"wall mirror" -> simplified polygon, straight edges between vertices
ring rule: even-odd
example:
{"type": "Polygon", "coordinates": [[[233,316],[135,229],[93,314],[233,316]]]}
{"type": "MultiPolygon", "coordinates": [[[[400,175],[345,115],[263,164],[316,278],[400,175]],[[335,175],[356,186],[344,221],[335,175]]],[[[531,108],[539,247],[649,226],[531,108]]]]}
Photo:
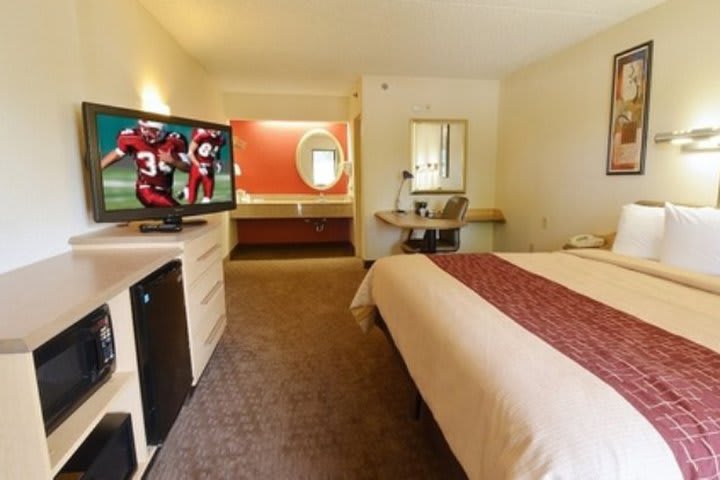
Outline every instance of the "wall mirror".
{"type": "Polygon", "coordinates": [[[308,130],[299,141],[296,152],[296,168],[303,181],[309,186],[317,190],[325,190],[330,188],[338,182],[342,175],[345,160],[342,148],[336,137],[326,130],[320,129],[308,130]]]}
{"type": "Polygon", "coordinates": [[[411,193],[460,193],[465,192],[466,141],[467,121],[454,119],[412,119],[411,124],[411,171],[413,175],[411,193]]]}

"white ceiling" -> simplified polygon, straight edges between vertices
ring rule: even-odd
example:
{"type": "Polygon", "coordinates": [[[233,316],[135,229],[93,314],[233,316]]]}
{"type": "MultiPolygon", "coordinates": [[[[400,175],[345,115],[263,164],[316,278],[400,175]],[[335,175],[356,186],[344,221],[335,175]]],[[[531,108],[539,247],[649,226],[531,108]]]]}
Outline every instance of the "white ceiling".
{"type": "Polygon", "coordinates": [[[487,79],[498,79],[518,68],[562,49],[658,4],[665,0],[138,0],[179,43],[192,56],[217,80],[224,91],[348,95],[362,74],[487,79]]]}

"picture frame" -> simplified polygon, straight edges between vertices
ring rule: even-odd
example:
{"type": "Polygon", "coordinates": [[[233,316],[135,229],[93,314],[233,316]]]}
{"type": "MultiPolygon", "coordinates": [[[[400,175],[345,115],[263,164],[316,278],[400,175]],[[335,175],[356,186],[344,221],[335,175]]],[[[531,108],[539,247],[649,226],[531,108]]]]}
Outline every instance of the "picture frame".
{"type": "Polygon", "coordinates": [[[653,41],[649,41],[614,55],[610,119],[606,168],[606,175],[644,174],[647,137],[653,41]]]}

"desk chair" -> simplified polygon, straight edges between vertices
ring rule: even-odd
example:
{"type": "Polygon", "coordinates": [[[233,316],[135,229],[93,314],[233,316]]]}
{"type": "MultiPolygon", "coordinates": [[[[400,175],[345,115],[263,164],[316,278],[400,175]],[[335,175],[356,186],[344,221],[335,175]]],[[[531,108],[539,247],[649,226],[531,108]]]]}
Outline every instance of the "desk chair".
{"type": "MultiPolygon", "coordinates": [[[[463,221],[468,208],[469,202],[466,197],[458,196],[452,196],[447,201],[439,218],[458,220],[463,221]]],[[[436,252],[453,252],[458,250],[460,245],[460,228],[455,229],[441,230],[437,232],[437,241],[436,252]]],[[[407,238],[401,246],[404,253],[428,253],[425,244],[425,239],[412,239],[413,231],[410,230],[407,238]]],[[[435,230],[428,230],[425,235],[436,235],[435,230]]]]}

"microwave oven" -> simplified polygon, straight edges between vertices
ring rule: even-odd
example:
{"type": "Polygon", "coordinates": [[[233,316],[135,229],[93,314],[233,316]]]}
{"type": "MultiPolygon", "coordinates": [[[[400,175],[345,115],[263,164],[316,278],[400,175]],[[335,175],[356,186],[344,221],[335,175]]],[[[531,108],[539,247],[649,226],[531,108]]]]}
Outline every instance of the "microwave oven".
{"type": "Polygon", "coordinates": [[[103,305],[90,313],[34,350],[33,355],[38,389],[46,434],[50,433],[108,379],[115,367],[115,351],[110,312],[107,305],[103,305]]]}

